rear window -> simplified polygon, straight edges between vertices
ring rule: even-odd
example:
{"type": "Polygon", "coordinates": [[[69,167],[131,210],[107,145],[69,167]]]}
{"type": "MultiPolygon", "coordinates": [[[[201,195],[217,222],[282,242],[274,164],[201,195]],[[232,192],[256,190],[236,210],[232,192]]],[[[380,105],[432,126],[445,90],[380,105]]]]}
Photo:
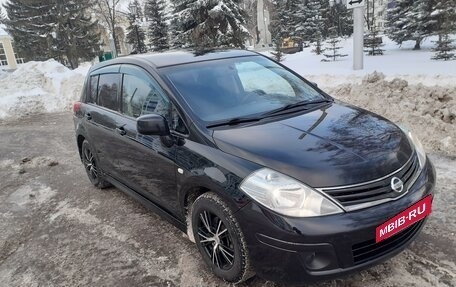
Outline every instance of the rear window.
{"type": "Polygon", "coordinates": [[[89,92],[86,98],[86,102],[89,103],[96,103],[97,99],[98,89],[98,82],[99,76],[97,75],[93,76],[91,76],[89,82],[89,92]]]}
{"type": "Polygon", "coordinates": [[[98,105],[102,106],[109,109],[117,111],[119,110],[118,95],[120,87],[119,86],[121,74],[103,74],[99,76],[98,85],[98,105]]]}

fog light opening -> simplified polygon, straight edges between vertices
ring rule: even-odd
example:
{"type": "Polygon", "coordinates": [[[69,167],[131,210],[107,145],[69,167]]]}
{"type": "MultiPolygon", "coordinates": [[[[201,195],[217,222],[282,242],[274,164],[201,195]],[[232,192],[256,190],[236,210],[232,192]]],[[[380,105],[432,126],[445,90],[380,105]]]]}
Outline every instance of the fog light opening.
{"type": "Polygon", "coordinates": [[[331,263],[331,255],[324,252],[313,252],[308,254],[305,258],[305,267],[311,270],[319,270],[324,269],[330,265],[331,263]]]}

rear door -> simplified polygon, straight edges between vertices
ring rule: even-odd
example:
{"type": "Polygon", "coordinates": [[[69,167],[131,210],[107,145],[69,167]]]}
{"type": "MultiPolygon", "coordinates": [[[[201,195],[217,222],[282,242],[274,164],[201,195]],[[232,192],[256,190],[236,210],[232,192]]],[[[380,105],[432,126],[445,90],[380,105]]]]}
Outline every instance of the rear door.
{"type": "Polygon", "coordinates": [[[131,65],[122,65],[123,81],[121,100],[121,111],[124,116],[124,135],[117,135],[122,141],[122,148],[117,150],[119,172],[122,176],[123,183],[147,197],[173,213],[178,212],[178,205],[175,168],[175,157],[176,145],[166,146],[159,136],[142,135],[137,133],[136,120],[140,116],[152,113],[156,113],[165,117],[170,124],[172,122],[171,113],[172,104],[155,80],[144,69],[131,65]]]}
{"type": "Polygon", "coordinates": [[[94,147],[98,158],[100,168],[106,173],[112,175],[116,175],[116,165],[117,165],[115,135],[117,127],[122,126],[122,117],[120,113],[120,104],[121,74],[118,72],[121,66],[117,65],[98,70],[90,76],[90,89],[89,96],[86,100],[85,114],[85,118],[88,136],[90,144],[94,147]]]}

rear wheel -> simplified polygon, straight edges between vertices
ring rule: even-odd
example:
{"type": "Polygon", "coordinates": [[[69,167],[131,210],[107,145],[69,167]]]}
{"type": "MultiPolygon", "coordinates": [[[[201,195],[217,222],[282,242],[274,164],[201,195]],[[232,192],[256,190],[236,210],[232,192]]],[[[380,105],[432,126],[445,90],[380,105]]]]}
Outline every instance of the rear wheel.
{"type": "Polygon", "coordinates": [[[98,166],[97,161],[95,157],[94,152],[87,140],[84,140],[82,144],[81,153],[82,161],[87,174],[92,184],[96,187],[102,189],[111,186],[111,184],[105,180],[103,178],[98,166]]]}
{"type": "Polygon", "coordinates": [[[204,260],[214,273],[226,281],[235,283],[239,283],[246,280],[254,275],[251,269],[249,261],[247,248],[243,234],[231,210],[223,201],[220,197],[213,193],[205,193],[196,199],[192,207],[191,215],[193,232],[197,246],[204,260]]]}

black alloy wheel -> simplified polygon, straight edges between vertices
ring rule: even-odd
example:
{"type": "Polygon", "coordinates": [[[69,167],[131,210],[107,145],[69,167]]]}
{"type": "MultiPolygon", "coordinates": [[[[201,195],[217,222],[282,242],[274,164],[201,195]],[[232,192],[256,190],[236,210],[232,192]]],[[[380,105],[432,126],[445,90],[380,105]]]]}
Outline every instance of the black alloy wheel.
{"type": "Polygon", "coordinates": [[[95,187],[100,188],[106,188],[112,185],[104,179],[100,170],[99,169],[95,155],[93,152],[93,150],[87,140],[84,140],[81,150],[81,158],[85,169],[90,181],[95,187]]]}
{"type": "Polygon", "coordinates": [[[230,207],[215,193],[209,192],[203,194],[197,198],[191,207],[190,217],[191,221],[191,226],[195,239],[196,244],[205,262],[215,274],[227,282],[236,283],[242,282],[254,276],[248,254],[247,245],[245,241],[243,233],[230,207]]]}
{"type": "Polygon", "coordinates": [[[233,266],[235,254],[234,250],[233,241],[226,226],[218,216],[208,211],[205,210],[199,213],[198,228],[198,237],[201,244],[214,265],[223,270],[228,270],[233,266]]]}

